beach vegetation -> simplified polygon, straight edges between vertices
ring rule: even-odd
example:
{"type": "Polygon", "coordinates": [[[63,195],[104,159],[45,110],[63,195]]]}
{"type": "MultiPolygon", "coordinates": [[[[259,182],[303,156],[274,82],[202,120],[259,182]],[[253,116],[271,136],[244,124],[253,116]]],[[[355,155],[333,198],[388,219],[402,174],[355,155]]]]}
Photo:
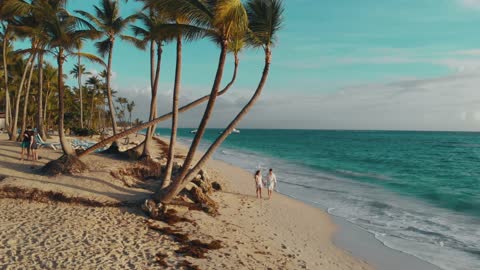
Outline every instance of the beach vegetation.
{"type": "MultiPolygon", "coordinates": [[[[111,78],[113,51],[115,43],[116,37],[122,34],[123,31],[127,28],[129,24],[135,21],[137,17],[136,14],[131,15],[125,18],[120,16],[120,5],[118,1],[114,0],[101,0],[99,5],[94,6],[96,12],[94,15],[78,9],[76,12],[87,19],[95,26],[97,31],[101,33],[103,39],[95,43],[98,52],[101,57],[107,56],[106,81],[106,87],[110,119],[114,135],[117,133],[117,125],[115,117],[115,107],[113,101],[111,86],[111,78]]],[[[118,151],[118,147],[117,142],[113,142],[110,149],[113,151],[118,151]]]]}
{"type": "MultiPolygon", "coordinates": [[[[2,96],[9,120],[8,124],[10,136],[16,135],[18,121],[24,126],[31,120],[26,118],[29,110],[37,114],[36,125],[42,138],[46,135],[42,130],[56,127],[64,156],[46,165],[44,169],[52,168],[57,173],[72,173],[86,168],[79,159],[103,147],[110,147],[108,153],[119,153],[117,140],[146,128],[146,135],[143,144],[131,148],[142,152],[140,157],[151,160],[151,145],[156,124],[171,119],[170,142],[163,147],[166,164],[163,168],[160,162],[149,163],[161,176],[163,183],[154,196],[157,202],[170,203],[196,177],[217,149],[254,105],[260,96],[268,78],[272,53],[278,32],[282,25],[283,4],[282,0],[217,0],[213,1],[193,0],[143,0],[143,11],[124,18],[120,16],[120,0],[100,0],[98,5],[94,5],[95,14],[80,10],[74,11],[79,17],[70,14],[66,9],[66,1],[35,0],[31,1],[7,0],[0,10],[2,18],[2,78],[5,92],[2,96]],[[239,53],[245,48],[261,49],[264,53],[264,65],[258,85],[249,101],[205,152],[197,162],[194,158],[213,114],[217,99],[231,88],[236,80],[239,63],[239,53]],[[143,106],[120,96],[115,98],[115,91],[111,87],[113,55],[116,39],[120,38],[143,50],[149,48],[150,83],[151,95],[148,120],[144,123],[138,120],[132,125],[132,112],[136,106],[143,106]],[[209,93],[184,106],[179,106],[183,50],[185,41],[192,42],[198,39],[208,39],[219,48],[216,70],[209,93]],[[163,47],[167,42],[175,42],[175,78],[173,82],[172,112],[157,116],[157,98],[160,76],[163,47]],[[175,150],[179,114],[206,102],[197,131],[182,163],[177,164],[175,150]],[[68,127],[73,134],[82,135],[102,134],[103,139],[86,150],[76,152],[67,141],[65,131],[68,127]],[[75,88],[65,85],[64,62],[70,56],[76,57],[76,64],[69,73],[78,81],[75,88]],[[221,88],[226,61],[229,54],[235,59],[232,77],[223,89],[221,88]],[[80,58],[85,58],[104,66],[105,70],[98,74],[89,74],[80,58]],[[29,49],[14,53],[13,38],[29,39],[31,44],[29,49]],[[95,44],[99,57],[82,52],[83,43],[98,40],[95,44]],[[38,85],[33,91],[36,95],[36,104],[29,105],[30,88],[32,81],[38,85]],[[56,66],[44,61],[44,54],[54,55],[56,66]],[[105,139],[103,129],[111,125],[113,135],[105,139]],[[20,104],[23,100],[23,118],[19,119],[20,104]],[[85,82],[81,81],[83,75],[89,75],[85,82]],[[123,34],[128,28],[132,35],[123,34]],[[123,132],[118,129],[119,125],[123,125],[123,132]],[[15,101],[12,107],[10,96],[15,101]],[[85,98],[89,106],[84,107],[85,98]],[[36,57],[37,65],[33,65],[36,57]]],[[[205,209],[215,214],[217,206],[200,186],[189,190],[192,201],[211,205],[205,209]]]]}

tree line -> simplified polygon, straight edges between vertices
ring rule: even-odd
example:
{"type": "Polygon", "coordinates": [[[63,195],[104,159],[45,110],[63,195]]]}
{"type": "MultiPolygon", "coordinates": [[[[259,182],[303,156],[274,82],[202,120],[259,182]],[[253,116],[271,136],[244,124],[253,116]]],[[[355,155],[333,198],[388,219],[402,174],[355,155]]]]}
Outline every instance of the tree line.
{"type": "Polygon", "coordinates": [[[261,94],[268,77],[271,61],[272,50],[282,23],[284,9],[282,0],[141,0],[142,12],[125,17],[120,16],[121,4],[129,0],[101,0],[95,5],[93,14],[82,10],[68,11],[66,7],[67,0],[4,0],[0,5],[0,15],[2,30],[2,96],[4,100],[8,133],[12,140],[17,137],[18,123],[22,123],[22,131],[26,123],[34,123],[41,136],[45,137],[45,126],[57,128],[64,155],[60,160],[78,160],[100,148],[109,145],[108,152],[118,152],[118,139],[147,128],[144,142],[135,149],[141,152],[140,158],[151,159],[152,138],[156,124],[171,118],[171,132],[163,183],[155,198],[167,204],[194,178],[216,150],[253,106],[261,94]],[[126,41],[149,54],[149,76],[151,95],[148,121],[122,131],[118,129],[118,119],[125,123],[129,112],[128,121],[131,127],[131,112],[135,104],[121,97],[117,97],[115,107],[114,92],[111,87],[112,62],[118,38],[126,41]],[[264,66],[256,89],[247,103],[198,161],[193,160],[213,112],[217,98],[227,92],[235,82],[239,65],[239,53],[246,48],[261,48],[264,53],[264,66]],[[210,93],[180,108],[179,97],[182,86],[182,53],[184,41],[208,39],[219,48],[218,62],[210,93]],[[204,103],[206,107],[194,138],[179,174],[172,178],[179,114],[204,103]],[[176,49],[175,76],[173,84],[172,112],[161,116],[157,115],[157,95],[160,78],[163,47],[168,43],[174,43],[176,49]],[[73,122],[82,128],[86,125],[93,129],[107,125],[111,126],[114,135],[99,142],[81,153],[76,153],[66,139],[65,130],[73,122]],[[88,74],[82,62],[83,58],[105,66],[102,80],[97,76],[90,76],[83,84],[82,77],[88,74]],[[70,73],[78,80],[77,87],[65,86],[64,61],[70,57],[78,61],[70,73]],[[233,57],[234,69],[228,83],[222,88],[226,58],[233,57]],[[13,48],[15,39],[29,40],[31,47],[18,51],[13,48]],[[84,53],[82,49],[86,41],[95,42],[97,54],[84,53]],[[34,119],[19,119],[21,100],[26,111],[22,116],[35,116],[34,119]],[[46,54],[53,55],[56,63],[52,64],[43,60],[46,54]],[[35,103],[28,101],[29,96],[34,97],[35,103]],[[132,35],[125,34],[129,28],[132,35]]]}

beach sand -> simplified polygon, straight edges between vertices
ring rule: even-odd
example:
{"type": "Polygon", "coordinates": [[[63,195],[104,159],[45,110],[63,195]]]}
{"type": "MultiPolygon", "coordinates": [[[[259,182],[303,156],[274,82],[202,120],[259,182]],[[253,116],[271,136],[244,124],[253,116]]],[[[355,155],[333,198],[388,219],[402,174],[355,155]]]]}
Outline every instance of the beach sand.
{"type": "MultiPolygon", "coordinates": [[[[224,191],[216,192],[211,196],[220,204],[220,215],[213,217],[198,211],[178,211],[181,216],[192,220],[192,224],[184,221],[171,227],[188,235],[189,239],[196,239],[206,242],[220,239],[222,248],[208,252],[205,258],[196,259],[174,252],[182,245],[170,236],[148,228],[148,224],[163,227],[168,226],[162,222],[149,220],[137,206],[127,207],[93,207],[51,202],[47,203],[7,198],[0,198],[0,269],[181,269],[185,260],[202,269],[371,269],[367,263],[334,246],[331,240],[336,228],[325,212],[274,192],[272,200],[256,199],[252,173],[219,161],[211,160],[207,170],[211,179],[224,185],[224,191]],[[159,257],[165,257],[162,264],[157,261],[159,257]]],[[[61,192],[68,196],[85,198],[103,202],[140,202],[151,195],[155,187],[155,182],[135,188],[128,187],[121,181],[112,176],[110,172],[130,166],[133,162],[95,154],[82,159],[91,169],[87,172],[73,176],[46,177],[38,175],[38,168],[47,162],[60,156],[60,152],[42,148],[40,154],[42,159],[36,164],[19,161],[19,145],[8,141],[4,133],[0,137],[0,174],[6,177],[0,181],[0,189],[11,186],[61,192]]],[[[179,152],[185,152],[185,147],[179,146],[179,152]]]]}

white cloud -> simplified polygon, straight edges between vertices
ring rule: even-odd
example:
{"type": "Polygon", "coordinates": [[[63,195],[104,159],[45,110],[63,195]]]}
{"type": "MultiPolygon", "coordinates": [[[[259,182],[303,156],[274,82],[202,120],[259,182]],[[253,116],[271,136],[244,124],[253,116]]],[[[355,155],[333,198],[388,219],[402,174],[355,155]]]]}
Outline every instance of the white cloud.
{"type": "MultiPolygon", "coordinates": [[[[371,84],[352,86],[333,93],[304,95],[286,94],[281,94],[270,88],[266,88],[260,100],[240,124],[240,128],[309,128],[332,129],[389,129],[412,130],[463,130],[480,131],[480,92],[477,88],[480,83],[480,73],[469,73],[429,79],[403,80],[381,84],[371,84]]],[[[231,89],[233,90],[218,99],[210,127],[225,127],[244,105],[253,92],[245,89],[231,89]]],[[[135,100],[137,106],[134,111],[134,117],[145,119],[148,113],[150,93],[146,91],[128,91],[120,90],[119,94],[124,95],[135,100]]],[[[204,111],[204,105],[180,115],[180,127],[193,127],[197,125],[204,111]]],[[[171,91],[164,91],[158,94],[158,109],[160,114],[169,112],[171,107],[171,91]]],[[[186,86],[180,101],[182,105],[202,95],[206,92],[186,86]]],[[[170,123],[166,122],[162,126],[166,127],[170,123]]]]}

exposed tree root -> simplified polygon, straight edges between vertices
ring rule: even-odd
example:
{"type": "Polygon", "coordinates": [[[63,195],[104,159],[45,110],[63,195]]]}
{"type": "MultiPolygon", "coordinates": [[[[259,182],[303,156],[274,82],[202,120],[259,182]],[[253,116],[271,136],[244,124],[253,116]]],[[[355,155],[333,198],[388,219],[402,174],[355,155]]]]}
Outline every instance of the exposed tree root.
{"type": "Polygon", "coordinates": [[[86,164],[82,162],[79,158],[73,155],[64,155],[56,160],[51,161],[41,168],[41,172],[47,175],[53,176],[61,174],[71,174],[85,172],[88,168],[86,164]]]}

